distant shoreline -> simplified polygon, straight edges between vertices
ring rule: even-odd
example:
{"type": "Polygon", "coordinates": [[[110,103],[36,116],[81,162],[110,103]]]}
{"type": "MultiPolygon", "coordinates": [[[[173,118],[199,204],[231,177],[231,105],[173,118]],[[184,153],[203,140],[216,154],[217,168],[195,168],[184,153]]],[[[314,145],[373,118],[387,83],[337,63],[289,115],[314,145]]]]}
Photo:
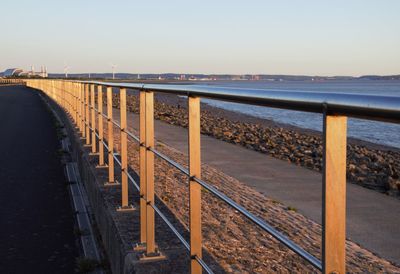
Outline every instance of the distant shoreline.
{"type": "MultiPolygon", "coordinates": [[[[204,81],[269,81],[273,82],[286,81],[313,81],[317,82],[332,81],[384,81],[400,80],[400,74],[394,75],[374,75],[352,76],[326,76],[292,75],[279,75],[257,74],[212,74],[168,73],[146,73],[142,74],[126,73],[116,73],[114,80],[111,73],[72,73],[68,74],[68,79],[73,80],[97,80],[117,82],[141,82],[164,83],[172,82],[175,84],[180,82],[183,83],[196,83],[204,81]]],[[[65,75],[62,73],[49,73],[49,79],[65,79],[65,75]]]]}

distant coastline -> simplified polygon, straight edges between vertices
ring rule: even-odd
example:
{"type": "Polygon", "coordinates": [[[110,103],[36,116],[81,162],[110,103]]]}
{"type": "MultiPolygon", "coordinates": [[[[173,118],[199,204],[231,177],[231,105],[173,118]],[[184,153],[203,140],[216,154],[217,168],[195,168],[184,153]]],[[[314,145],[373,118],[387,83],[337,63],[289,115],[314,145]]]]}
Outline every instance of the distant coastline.
{"type": "MultiPolygon", "coordinates": [[[[189,74],[185,73],[181,74],[175,73],[149,74],[117,73],[115,75],[116,80],[133,80],[137,81],[152,80],[196,81],[222,81],[226,80],[239,81],[310,81],[327,81],[360,80],[400,80],[400,74],[396,75],[366,75],[358,77],[346,76],[317,76],[295,75],[279,75],[257,74],[245,74],[241,75],[233,74],[189,74]]],[[[90,73],[90,79],[112,79],[112,73],[90,73]]],[[[79,73],[77,74],[69,74],[69,78],[80,78],[89,79],[89,73],[79,73]]],[[[65,75],[61,73],[49,73],[49,78],[64,78],[65,75]]]]}

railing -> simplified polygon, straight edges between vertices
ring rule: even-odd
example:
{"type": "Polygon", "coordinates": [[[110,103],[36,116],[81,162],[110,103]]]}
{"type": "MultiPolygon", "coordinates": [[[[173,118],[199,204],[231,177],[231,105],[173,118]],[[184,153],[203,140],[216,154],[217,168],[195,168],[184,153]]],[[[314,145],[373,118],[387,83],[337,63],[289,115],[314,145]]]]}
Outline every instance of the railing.
{"type": "Polygon", "coordinates": [[[22,84],[25,82],[23,79],[10,79],[4,78],[6,79],[0,79],[0,85],[7,85],[22,84]]]}
{"type": "Polygon", "coordinates": [[[317,269],[326,273],[345,273],[345,246],[346,234],[345,230],[346,210],[346,162],[347,116],[398,123],[400,122],[400,98],[392,97],[345,94],[302,92],[206,87],[197,87],[177,85],[138,84],[122,83],[92,82],[51,80],[27,80],[28,86],[42,90],[69,113],[93,153],[99,151],[99,166],[104,165],[104,146],[108,153],[108,184],[115,185],[114,172],[114,162],[121,166],[121,210],[128,208],[128,180],[140,193],[140,241],[145,247],[147,256],[154,256],[156,253],[154,220],[156,212],[183,244],[190,254],[192,273],[201,273],[204,269],[208,274],[213,272],[202,259],[201,187],[204,188],[242,214],[260,228],[274,237],[317,269]],[[241,103],[320,113],[324,116],[323,192],[322,255],[321,261],[313,256],[275,229],[266,221],[259,218],[203,180],[201,178],[200,133],[200,97],[241,103]],[[169,93],[188,97],[189,169],[185,168],[154,148],[154,92],[169,93]],[[190,243],[183,237],[154,203],[154,155],[164,160],[189,178],[189,197],[190,243]],[[140,114],[139,137],[127,130],[126,109],[126,89],[140,90],[140,114]],[[140,162],[140,186],[136,183],[128,171],[127,154],[128,137],[139,144],[140,162]],[[112,102],[112,88],[120,88],[120,125],[113,119],[112,102]],[[120,129],[121,138],[120,161],[114,150],[113,128],[114,124],[120,129]],[[107,87],[107,116],[103,112],[103,87],[107,87]],[[103,139],[103,118],[107,119],[108,135],[107,144],[103,139]],[[95,103],[97,85],[97,109],[95,103]],[[99,123],[96,129],[96,115],[99,123]]]}

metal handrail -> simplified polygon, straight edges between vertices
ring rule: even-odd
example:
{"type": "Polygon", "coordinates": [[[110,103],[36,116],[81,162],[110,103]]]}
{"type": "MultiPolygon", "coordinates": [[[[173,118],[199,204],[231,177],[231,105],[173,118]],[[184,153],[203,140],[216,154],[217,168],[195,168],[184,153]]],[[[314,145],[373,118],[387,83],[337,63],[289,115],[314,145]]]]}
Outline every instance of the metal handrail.
{"type": "Polygon", "coordinates": [[[127,83],[117,83],[93,81],[76,81],[80,83],[101,85],[108,87],[123,88],[166,93],[187,96],[196,96],[204,98],[214,99],[239,103],[294,110],[309,112],[322,113],[326,112],[331,115],[344,115],[352,117],[359,118],[397,123],[400,122],[400,98],[392,96],[364,95],[357,94],[295,91],[272,89],[259,89],[231,88],[204,86],[157,84],[127,83]]]}

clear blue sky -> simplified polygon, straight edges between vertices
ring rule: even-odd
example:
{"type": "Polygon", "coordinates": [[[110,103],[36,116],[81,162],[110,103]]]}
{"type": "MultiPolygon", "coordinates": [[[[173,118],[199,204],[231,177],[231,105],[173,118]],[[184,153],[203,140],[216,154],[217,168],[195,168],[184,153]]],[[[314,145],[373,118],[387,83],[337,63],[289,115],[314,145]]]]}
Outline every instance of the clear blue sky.
{"type": "Polygon", "coordinates": [[[19,67],[28,69],[32,63],[36,68],[46,64],[50,72],[62,72],[65,64],[71,67],[69,72],[110,72],[110,62],[118,65],[117,72],[148,73],[176,72],[181,73],[228,73],[332,75],[400,74],[400,1],[379,0],[371,1],[366,0],[328,1],[316,0],[254,1],[214,0],[194,1],[72,0],[65,1],[47,0],[3,0],[0,9],[0,70],[10,67],[19,67]]]}

